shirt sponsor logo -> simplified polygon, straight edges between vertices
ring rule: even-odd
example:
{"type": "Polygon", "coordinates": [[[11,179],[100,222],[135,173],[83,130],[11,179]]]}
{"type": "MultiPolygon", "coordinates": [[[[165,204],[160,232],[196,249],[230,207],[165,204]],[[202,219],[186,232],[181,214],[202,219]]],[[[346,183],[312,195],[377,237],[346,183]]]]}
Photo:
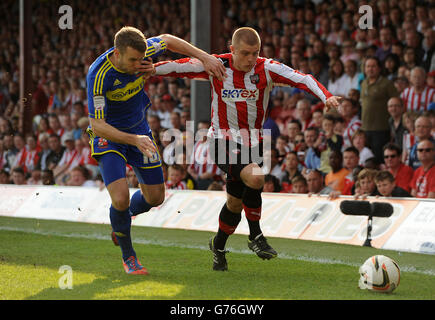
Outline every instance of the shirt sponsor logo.
{"type": "Polygon", "coordinates": [[[253,90],[245,89],[222,89],[221,92],[221,97],[223,101],[228,102],[234,102],[253,101],[257,101],[259,97],[259,90],[257,89],[253,90]]]}

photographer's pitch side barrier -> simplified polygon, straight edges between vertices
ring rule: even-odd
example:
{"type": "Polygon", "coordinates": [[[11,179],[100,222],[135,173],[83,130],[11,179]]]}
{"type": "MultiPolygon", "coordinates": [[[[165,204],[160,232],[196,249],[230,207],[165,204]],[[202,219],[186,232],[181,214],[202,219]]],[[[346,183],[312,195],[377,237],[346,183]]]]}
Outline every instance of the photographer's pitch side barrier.
{"type": "MultiPolygon", "coordinates": [[[[342,197],[330,202],[326,197],[275,193],[263,193],[262,230],[266,236],[362,245],[366,239],[367,229],[367,217],[343,215],[340,211],[340,202],[351,197],[342,197]]],[[[110,204],[110,198],[107,191],[96,188],[80,187],[60,187],[0,185],[0,216],[47,219],[110,224],[108,211],[110,204]]],[[[389,218],[373,218],[371,245],[377,248],[435,254],[435,200],[369,198],[368,201],[387,202],[392,204],[395,213],[389,218]]],[[[168,190],[163,204],[147,213],[135,217],[132,225],[196,230],[216,232],[218,226],[218,217],[220,210],[226,199],[225,192],[209,191],[176,191],[168,190]]],[[[244,217],[235,233],[248,234],[249,230],[244,217]]]]}

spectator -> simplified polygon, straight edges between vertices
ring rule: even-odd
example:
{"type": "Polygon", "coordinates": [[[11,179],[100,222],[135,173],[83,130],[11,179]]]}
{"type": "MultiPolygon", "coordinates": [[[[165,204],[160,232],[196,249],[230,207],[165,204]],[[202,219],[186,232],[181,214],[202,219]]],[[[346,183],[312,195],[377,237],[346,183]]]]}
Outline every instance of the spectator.
{"type": "Polygon", "coordinates": [[[349,174],[345,178],[345,186],[342,193],[344,195],[351,195],[355,181],[355,173],[360,171],[364,168],[359,165],[359,151],[355,147],[351,146],[346,148],[343,152],[343,167],[349,171],[349,174]]]}
{"type": "Polygon", "coordinates": [[[418,155],[418,159],[421,163],[421,165],[414,173],[411,183],[411,195],[418,198],[435,198],[435,145],[433,141],[425,139],[419,142],[417,150],[418,155]]]}
{"type": "Polygon", "coordinates": [[[368,196],[373,196],[377,194],[377,191],[375,181],[375,177],[378,171],[376,170],[366,168],[362,170],[361,170],[358,175],[358,181],[360,185],[360,188],[358,192],[355,190],[355,194],[359,195],[368,196]]]}
{"type": "Polygon", "coordinates": [[[289,144],[289,140],[288,136],[284,135],[280,135],[277,139],[276,142],[275,147],[278,151],[278,159],[281,163],[284,159],[286,154],[290,151],[289,144]]]}
{"type": "Polygon", "coordinates": [[[12,183],[16,185],[26,185],[27,183],[25,173],[22,167],[16,167],[12,169],[11,180],[12,178],[12,183]]]}
{"type": "Polygon", "coordinates": [[[277,178],[279,182],[280,184],[285,176],[285,172],[281,169],[282,165],[281,161],[279,159],[279,153],[277,149],[275,148],[271,148],[270,153],[270,164],[271,168],[269,174],[277,178]]]}
{"type": "Polygon", "coordinates": [[[292,179],[297,176],[302,174],[301,173],[299,169],[299,163],[297,153],[293,151],[289,151],[291,152],[288,152],[285,158],[284,167],[284,171],[285,175],[282,181],[282,192],[287,193],[291,193],[292,191],[292,179]]]}
{"type": "Polygon", "coordinates": [[[301,131],[305,131],[305,129],[311,126],[312,126],[311,104],[309,100],[307,99],[302,99],[297,102],[296,107],[296,118],[301,124],[301,131]]]}
{"type": "Polygon", "coordinates": [[[58,116],[55,114],[49,114],[48,118],[49,124],[49,126],[53,132],[54,133],[59,136],[60,139],[66,130],[61,126],[58,116]]]}
{"type": "Polygon", "coordinates": [[[432,125],[431,120],[426,113],[419,116],[415,121],[415,132],[416,142],[411,148],[409,152],[409,166],[415,170],[422,164],[419,161],[418,155],[417,148],[419,142],[428,139],[435,143],[435,140],[431,134],[432,125]]]}
{"type": "MultiPolygon", "coordinates": [[[[387,109],[387,103],[390,98],[398,95],[397,91],[392,82],[381,75],[381,65],[378,59],[374,57],[370,57],[365,60],[364,67],[364,71],[367,78],[363,80],[361,87],[362,129],[366,132],[367,142],[377,159],[382,163],[382,149],[385,144],[389,142],[390,138],[390,133],[388,120],[389,116],[387,109]]],[[[360,160],[364,158],[360,150],[360,160]]]]}
{"type": "Polygon", "coordinates": [[[410,80],[411,86],[403,91],[400,96],[404,102],[405,108],[408,111],[412,111],[421,112],[426,111],[428,107],[431,102],[435,102],[435,88],[431,88],[426,85],[426,71],[421,67],[414,67],[411,71],[410,80]]]}
{"type": "Polygon", "coordinates": [[[355,132],[361,127],[361,120],[358,114],[359,112],[359,106],[357,102],[349,98],[344,98],[341,102],[338,110],[340,114],[343,118],[345,123],[345,127],[343,135],[343,149],[348,147],[352,145],[352,137],[355,132]]]}
{"type": "Polygon", "coordinates": [[[11,166],[12,168],[17,167],[21,167],[26,175],[27,171],[25,165],[26,155],[27,153],[24,139],[22,135],[18,133],[16,133],[13,138],[15,148],[17,151],[15,158],[15,160],[12,164],[11,166]]]}
{"type": "Polygon", "coordinates": [[[327,87],[328,83],[328,73],[327,68],[322,67],[327,65],[328,64],[323,64],[322,58],[316,55],[315,55],[309,59],[309,68],[311,71],[311,73],[315,79],[317,79],[320,83],[326,87],[327,87]]]}
{"type": "Polygon", "coordinates": [[[303,194],[308,193],[308,187],[306,179],[302,176],[304,175],[300,175],[293,177],[291,183],[292,185],[292,193],[303,194]]]}
{"type": "Polygon", "coordinates": [[[327,89],[334,95],[342,96],[346,96],[348,92],[348,88],[344,85],[345,81],[344,65],[341,59],[337,59],[330,62],[329,71],[329,78],[328,85],[327,89]]]}
{"type": "Polygon", "coordinates": [[[173,164],[168,167],[168,180],[165,184],[167,189],[186,190],[187,186],[183,179],[184,170],[182,166],[178,164],[173,164]]]}
{"type": "Polygon", "coordinates": [[[428,71],[432,71],[435,70],[435,30],[432,28],[433,29],[429,28],[428,29],[424,31],[423,48],[424,52],[423,61],[422,65],[424,69],[428,71]]]}
{"type": "Polygon", "coordinates": [[[68,179],[66,185],[71,186],[79,186],[92,187],[96,187],[97,185],[95,181],[91,180],[90,181],[90,176],[89,172],[85,167],[81,166],[75,166],[71,171],[68,179]]]}
{"type": "Polygon", "coordinates": [[[400,187],[396,186],[394,176],[388,171],[379,171],[375,177],[375,182],[377,190],[376,194],[385,197],[411,197],[410,193],[400,187]]]}
{"type": "Polygon", "coordinates": [[[323,109],[321,108],[315,108],[312,112],[312,126],[315,127],[319,129],[321,129],[322,125],[323,115],[323,109]]]}
{"type": "Polygon", "coordinates": [[[41,173],[41,180],[43,185],[55,185],[55,181],[53,173],[53,171],[49,169],[43,169],[41,173]]]}
{"type": "Polygon", "coordinates": [[[322,123],[322,130],[319,135],[318,141],[316,142],[316,146],[320,153],[320,170],[326,174],[330,172],[331,168],[329,164],[329,156],[332,150],[336,150],[341,151],[343,143],[343,139],[341,135],[335,134],[334,129],[336,121],[336,117],[331,114],[325,114],[322,123]]]}
{"type": "Polygon", "coordinates": [[[355,44],[353,40],[349,39],[345,40],[344,40],[342,48],[342,54],[340,58],[340,59],[345,66],[347,62],[351,60],[354,62],[356,71],[357,64],[356,61],[359,57],[356,51],[355,50],[355,44]]]}
{"type": "Polygon", "coordinates": [[[387,56],[391,53],[392,49],[393,37],[393,32],[389,26],[385,26],[380,29],[379,35],[380,40],[380,44],[377,49],[375,55],[379,60],[382,63],[386,60],[387,56]]]}
{"type": "Polygon", "coordinates": [[[0,169],[0,184],[9,184],[11,183],[10,179],[10,175],[9,172],[4,169],[0,169]]]}
{"type": "MultiPolygon", "coordinates": [[[[391,53],[386,56],[386,57],[384,61],[384,76],[389,80],[393,81],[397,78],[398,74],[398,70],[400,65],[400,58],[397,54],[391,53]]],[[[401,91],[402,90],[398,91],[401,92],[401,91]]]]}
{"type": "Polygon", "coordinates": [[[65,151],[65,147],[61,145],[59,136],[55,134],[52,134],[48,139],[48,144],[50,151],[50,152],[47,156],[45,161],[46,165],[46,169],[54,170],[61,159],[65,151]]]}
{"type": "Polygon", "coordinates": [[[406,88],[408,88],[409,84],[409,81],[407,77],[398,75],[397,77],[393,79],[394,85],[399,95],[403,93],[406,88]]]}
{"type": "Polygon", "coordinates": [[[389,99],[387,104],[388,112],[390,115],[389,122],[391,137],[390,141],[394,143],[399,146],[402,146],[405,132],[406,130],[404,126],[402,121],[404,110],[403,103],[401,99],[397,97],[393,97],[389,99]]]}
{"type": "Polygon", "coordinates": [[[349,172],[347,169],[343,168],[343,157],[342,153],[338,150],[334,150],[336,149],[330,151],[329,158],[329,164],[332,170],[326,175],[325,180],[325,185],[335,191],[343,192],[345,185],[345,179],[349,172]]]}
{"type": "Polygon", "coordinates": [[[359,152],[359,165],[364,166],[366,160],[370,158],[374,157],[374,155],[370,148],[369,149],[366,145],[366,134],[364,130],[360,129],[358,129],[354,134],[352,138],[352,144],[359,152]]]}
{"type": "Polygon", "coordinates": [[[36,166],[37,168],[41,170],[45,170],[46,168],[46,161],[47,157],[51,151],[48,145],[49,134],[45,132],[39,134],[38,138],[39,146],[40,150],[38,154],[38,162],[36,166]]]}
{"type": "Polygon", "coordinates": [[[279,179],[275,176],[270,174],[266,174],[268,175],[265,175],[265,180],[263,188],[263,192],[280,192],[281,190],[281,185],[279,179]]]}
{"type": "MultiPolygon", "coordinates": [[[[289,150],[294,150],[295,146],[295,139],[297,134],[303,131],[303,126],[301,121],[297,119],[292,119],[287,125],[287,135],[288,139],[287,144],[289,150]]],[[[300,107],[298,110],[298,114],[299,112],[302,117],[308,117],[309,112],[311,111],[307,111],[306,104],[307,103],[301,103],[300,107]]]]}
{"type": "Polygon", "coordinates": [[[314,169],[315,170],[307,170],[306,173],[305,177],[307,182],[307,189],[309,194],[323,194],[325,190],[323,174],[318,170],[314,169]]]}
{"type": "Polygon", "coordinates": [[[127,170],[126,175],[127,181],[129,188],[138,188],[139,186],[139,182],[136,175],[135,175],[134,171],[131,167],[127,167],[127,170]]]}
{"type": "Polygon", "coordinates": [[[411,189],[410,186],[410,182],[412,178],[414,171],[412,168],[404,164],[401,160],[401,156],[402,150],[398,145],[392,143],[388,143],[384,148],[384,160],[386,169],[392,174],[395,180],[395,184],[403,189],[409,193],[411,189]]]}
{"type": "MultiPolygon", "coordinates": [[[[359,90],[361,81],[362,81],[364,77],[362,73],[357,71],[357,64],[356,60],[350,59],[345,62],[344,63],[344,78],[342,84],[343,86],[342,91],[344,92],[343,96],[345,97],[349,97],[350,99],[349,93],[351,89],[354,89],[359,90]]],[[[355,100],[358,101],[359,99],[355,100]]]]}
{"type": "Polygon", "coordinates": [[[319,134],[319,130],[315,127],[311,127],[304,131],[304,138],[307,148],[308,148],[305,153],[305,158],[304,162],[307,169],[319,169],[321,164],[320,157],[320,153],[316,146],[316,142],[318,141],[319,134]]]}
{"type": "Polygon", "coordinates": [[[72,132],[66,132],[62,137],[62,144],[65,148],[61,158],[57,164],[57,165],[53,170],[54,176],[59,185],[61,180],[63,182],[63,178],[68,176],[70,170],[75,167],[80,163],[76,160],[81,156],[75,147],[75,141],[72,132]]]}
{"type": "Polygon", "coordinates": [[[41,149],[37,144],[36,137],[31,134],[26,136],[26,148],[25,146],[26,151],[24,161],[24,168],[26,172],[32,172],[32,170],[35,170],[39,161],[39,154],[41,150],[41,149]]]}
{"type": "Polygon", "coordinates": [[[402,156],[402,160],[405,164],[409,164],[409,155],[411,148],[414,144],[416,142],[415,131],[415,121],[419,114],[413,111],[406,111],[403,115],[402,120],[405,130],[403,138],[402,150],[403,150],[402,156]]]}
{"type": "Polygon", "coordinates": [[[198,136],[202,137],[195,143],[193,152],[191,156],[190,163],[192,163],[188,166],[187,171],[192,177],[195,180],[197,188],[200,190],[207,190],[208,186],[214,181],[219,179],[219,177],[222,173],[221,171],[211,158],[210,150],[210,146],[207,140],[207,134],[210,124],[208,121],[200,121],[198,124],[197,138],[198,136]]]}

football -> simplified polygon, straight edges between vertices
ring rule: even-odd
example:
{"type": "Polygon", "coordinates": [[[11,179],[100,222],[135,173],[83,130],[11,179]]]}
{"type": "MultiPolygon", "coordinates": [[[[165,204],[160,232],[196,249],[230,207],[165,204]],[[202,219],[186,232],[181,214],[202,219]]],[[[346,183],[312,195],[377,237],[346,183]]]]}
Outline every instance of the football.
{"type": "Polygon", "coordinates": [[[359,287],[362,289],[367,289],[371,291],[386,293],[390,293],[396,289],[400,282],[400,270],[398,264],[392,259],[383,255],[376,255],[367,259],[359,269],[360,278],[359,281],[359,287]]]}

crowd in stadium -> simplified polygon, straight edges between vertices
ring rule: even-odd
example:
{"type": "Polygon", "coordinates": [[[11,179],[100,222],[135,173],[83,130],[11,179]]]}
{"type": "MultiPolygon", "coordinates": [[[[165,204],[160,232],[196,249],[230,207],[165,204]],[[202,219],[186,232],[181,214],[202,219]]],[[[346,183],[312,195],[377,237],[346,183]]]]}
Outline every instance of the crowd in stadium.
{"type": "MultiPolygon", "coordinates": [[[[344,97],[340,107],[327,113],[323,113],[323,104],[313,96],[294,88],[276,88],[272,93],[268,117],[264,127],[271,132],[272,150],[265,155],[270,161],[271,166],[265,180],[264,192],[341,194],[346,195],[358,194],[407,197],[435,197],[435,57],[435,2],[408,0],[357,1],[347,0],[324,1],[222,0],[222,20],[218,53],[227,52],[233,29],[247,25],[258,30],[262,40],[261,56],[274,59],[306,74],[311,74],[333,94],[344,97]],[[373,28],[361,28],[360,6],[369,4],[373,12],[373,28]]],[[[34,133],[24,136],[20,132],[18,14],[18,1],[7,1],[0,3],[0,11],[6,22],[0,32],[0,146],[0,184],[32,184],[86,186],[103,186],[97,163],[91,157],[86,129],[89,123],[87,115],[86,71],[94,59],[113,45],[113,36],[121,26],[131,25],[143,30],[146,37],[169,33],[190,41],[190,1],[181,0],[157,1],[122,1],[106,6],[103,0],[71,2],[75,12],[73,30],[60,30],[49,25],[53,23],[48,17],[58,18],[57,6],[52,2],[34,1],[32,72],[35,90],[32,95],[34,133]]],[[[148,120],[163,159],[167,189],[194,189],[225,190],[225,178],[216,165],[210,162],[205,141],[197,141],[192,152],[175,160],[174,144],[164,138],[165,130],[178,129],[187,141],[186,122],[190,120],[190,80],[154,77],[148,80],[145,89],[153,102],[148,114],[148,120]]],[[[131,188],[139,185],[133,171],[127,166],[127,178],[131,188]]],[[[195,124],[196,130],[210,127],[209,118],[195,124]]],[[[174,59],[178,56],[168,55],[160,59],[174,59]]]]}

